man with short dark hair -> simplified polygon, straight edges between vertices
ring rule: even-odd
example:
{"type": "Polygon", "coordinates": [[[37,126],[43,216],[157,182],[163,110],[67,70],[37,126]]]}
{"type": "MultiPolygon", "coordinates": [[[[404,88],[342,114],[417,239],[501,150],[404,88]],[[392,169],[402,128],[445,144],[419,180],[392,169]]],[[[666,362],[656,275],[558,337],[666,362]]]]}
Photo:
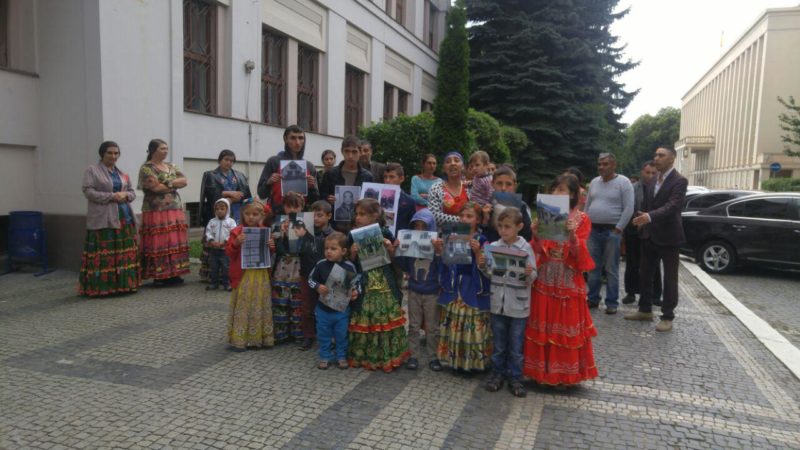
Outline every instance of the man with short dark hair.
{"type": "MultiPolygon", "coordinates": [[[[625,229],[626,268],[625,271],[624,283],[626,295],[621,302],[624,304],[631,304],[636,302],[636,294],[641,294],[640,285],[641,247],[637,227],[630,222],[625,229]]],[[[640,173],[640,181],[633,183],[634,197],[634,211],[640,211],[644,193],[643,186],[648,183],[657,176],[657,171],[654,162],[651,160],[644,163],[640,173]]],[[[653,290],[654,295],[653,300],[653,304],[657,306],[662,305],[660,300],[662,291],[661,273],[660,268],[655,272],[653,290]]]]}
{"type": "MultiPolygon", "coordinates": [[[[298,125],[291,125],[285,129],[283,136],[284,150],[268,159],[258,182],[257,191],[259,197],[268,201],[274,214],[283,214],[283,197],[281,191],[281,160],[303,160],[305,148],[305,133],[298,125]]],[[[319,192],[316,180],[316,170],[313,163],[306,161],[306,177],[308,185],[308,194],[305,198],[305,204],[311,204],[319,198],[319,192]]]]}
{"type": "Polygon", "coordinates": [[[383,181],[386,165],[382,163],[372,161],[371,159],[373,151],[372,144],[366,140],[361,140],[359,147],[360,153],[360,157],[359,162],[362,167],[372,173],[375,182],[381,182],[383,181]]]}
{"type": "Polygon", "coordinates": [[[641,277],[641,294],[638,312],[624,316],[626,320],[649,321],[653,320],[652,305],[653,294],[652,289],[654,274],[658,267],[659,260],[663,262],[664,271],[663,304],[661,308],[662,315],[655,331],[663,332],[672,330],[675,309],[678,302],[678,282],[679,248],[686,241],[682,225],[681,212],[688,184],[688,180],[673,167],[677,152],[669,146],[660,146],[655,152],[654,163],[658,172],[657,178],[644,185],[644,194],[641,210],[637,211],[632,223],[639,228],[642,248],[641,277]]]}
{"type": "Polygon", "coordinates": [[[627,177],[616,173],[616,157],[611,153],[601,153],[598,158],[598,168],[599,176],[593,179],[589,185],[587,202],[585,209],[591,220],[592,227],[588,243],[588,247],[596,267],[589,273],[588,288],[588,302],[590,308],[597,308],[601,298],[601,276],[605,271],[606,279],[606,314],[615,314],[618,308],[619,286],[619,278],[618,273],[621,247],[622,233],[633,213],[634,201],[632,185],[627,177]]]}
{"type": "MultiPolygon", "coordinates": [[[[356,137],[351,135],[344,138],[341,145],[341,152],[344,160],[338,165],[325,172],[320,190],[322,199],[329,201],[333,206],[335,203],[335,186],[361,186],[365,182],[372,182],[373,178],[371,172],[359,166],[359,141],[356,137]]],[[[337,230],[343,232],[348,232],[351,228],[351,223],[343,221],[334,221],[333,227],[337,230]]]]}

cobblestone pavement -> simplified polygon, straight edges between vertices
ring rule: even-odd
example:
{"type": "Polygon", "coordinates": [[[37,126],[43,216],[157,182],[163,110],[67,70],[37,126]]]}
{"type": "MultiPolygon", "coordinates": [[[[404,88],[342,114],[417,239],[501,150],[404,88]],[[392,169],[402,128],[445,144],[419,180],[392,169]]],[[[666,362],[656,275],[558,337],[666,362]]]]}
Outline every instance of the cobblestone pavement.
{"type": "Polygon", "coordinates": [[[389,374],[352,370],[317,370],[315,353],[297,351],[294,345],[240,353],[229,352],[223,342],[228,294],[208,291],[191,277],[185,286],[159,289],[144,287],[138,294],[104,299],[88,299],[75,297],[77,274],[59,271],[37,279],[29,274],[10,274],[0,279],[0,449],[122,448],[230,448],[346,448],[351,449],[486,448],[800,448],[800,383],[682,267],[681,300],[673,333],[655,333],[653,323],[626,323],[620,314],[634,309],[624,305],[617,315],[605,315],[602,308],[593,312],[599,334],[594,343],[601,378],[564,392],[531,386],[528,398],[516,399],[507,390],[489,394],[481,386],[482,377],[404,370],[389,374]]]}
{"type": "Polygon", "coordinates": [[[750,267],[744,267],[731,274],[725,275],[712,275],[712,277],[725,287],[730,293],[789,340],[795,347],[800,347],[800,271],[795,271],[750,267]]]}

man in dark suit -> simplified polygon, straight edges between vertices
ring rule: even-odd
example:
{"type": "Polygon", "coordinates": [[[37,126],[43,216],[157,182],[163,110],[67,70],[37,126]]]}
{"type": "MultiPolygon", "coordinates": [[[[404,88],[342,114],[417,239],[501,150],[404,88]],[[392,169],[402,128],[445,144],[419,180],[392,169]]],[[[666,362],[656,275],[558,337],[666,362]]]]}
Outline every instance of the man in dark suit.
{"type": "Polygon", "coordinates": [[[656,327],[656,331],[662,332],[671,330],[674,312],[678,302],[678,282],[679,248],[685,241],[681,218],[681,209],[688,185],[688,180],[673,168],[676,157],[676,151],[672,147],[662,146],[656,149],[654,160],[658,174],[657,178],[644,185],[644,195],[641,211],[636,212],[633,224],[639,227],[642,248],[641,275],[641,294],[638,312],[624,316],[626,320],[652,321],[653,278],[660,259],[663,263],[664,269],[663,303],[661,320],[656,327]]]}

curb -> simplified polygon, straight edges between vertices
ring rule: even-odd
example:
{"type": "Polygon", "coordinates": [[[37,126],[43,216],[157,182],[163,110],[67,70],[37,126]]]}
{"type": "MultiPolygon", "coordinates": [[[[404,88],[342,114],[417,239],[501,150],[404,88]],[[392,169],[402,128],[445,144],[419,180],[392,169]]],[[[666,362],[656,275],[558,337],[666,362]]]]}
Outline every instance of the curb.
{"type": "Polygon", "coordinates": [[[796,378],[800,379],[800,350],[796,347],[770,325],[737,300],[730,292],[693,262],[689,262],[682,260],[681,264],[724,306],[779,360],[791,371],[796,378]]]}

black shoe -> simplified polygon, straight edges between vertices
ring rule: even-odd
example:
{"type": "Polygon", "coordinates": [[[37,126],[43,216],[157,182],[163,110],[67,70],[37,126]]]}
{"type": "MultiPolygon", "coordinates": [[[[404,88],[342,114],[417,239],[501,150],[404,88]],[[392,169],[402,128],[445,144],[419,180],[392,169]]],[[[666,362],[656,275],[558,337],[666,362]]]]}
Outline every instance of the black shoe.
{"type": "Polygon", "coordinates": [[[409,370],[417,370],[419,366],[418,361],[416,358],[410,358],[407,362],[405,367],[409,370]]]}
{"type": "Polygon", "coordinates": [[[496,392],[500,390],[503,386],[504,380],[503,376],[497,373],[493,373],[490,377],[485,386],[486,390],[490,392],[496,392]]]}
{"type": "Polygon", "coordinates": [[[217,290],[218,288],[218,286],[214,285],[208,285],[210,286],[206,286],[205,290],[208,291],[217,290]]]}
{"type": "Polygon", "coordinates": [[[307,351],[311,349],[313,345],[313,339],[311,338],[304,338],[300,346],[298,346],[298,350],[303,351],[307,351]]]}
{"type": "Polygon", "coordinates": [[[636,302],[636,298],[635,294],[631,293],[629,293],[622,299],[622,303],[625,304],[632,304],[636,302]]]}
{"type": "Polygon", "coordinates": [[[518,380],[511,380],[509,383],[509,388],[511,392],[514,396],[522,398],[527,396],[527,392],[523,384],[518,380]]]}
{"type": "Polygon", "coordinates": [[[170,285],[178,285],[184,283],[184,279],[179,276],[175,276],[177,277],[172,277],[165,280],[164,279],[165,284],[170,285]]]}
{"type": "Polygon", "coordinates": [[[429,362],[429,368],[433,371],[438,372],[443,370],[441,363],[438,359],[434,359],[429,362]]]}
{"type": "Polygon", "coordinates": [[[233,289],[229,286],[224,286],[223,289],[228,292],[231,292],[232,290],[233,289]]]}
{"type": "Polygon", "coordinates": [[[615,307],[607,307],[605,313],[609,315],[611,315],[616,314],[618,309],[615,307]]]}
{"type": "Polygon", "coordinates": [[[589,309],[594,309],[598,308],[599,304],[596,304],[591,302],[587,302],[589,309]]]}

